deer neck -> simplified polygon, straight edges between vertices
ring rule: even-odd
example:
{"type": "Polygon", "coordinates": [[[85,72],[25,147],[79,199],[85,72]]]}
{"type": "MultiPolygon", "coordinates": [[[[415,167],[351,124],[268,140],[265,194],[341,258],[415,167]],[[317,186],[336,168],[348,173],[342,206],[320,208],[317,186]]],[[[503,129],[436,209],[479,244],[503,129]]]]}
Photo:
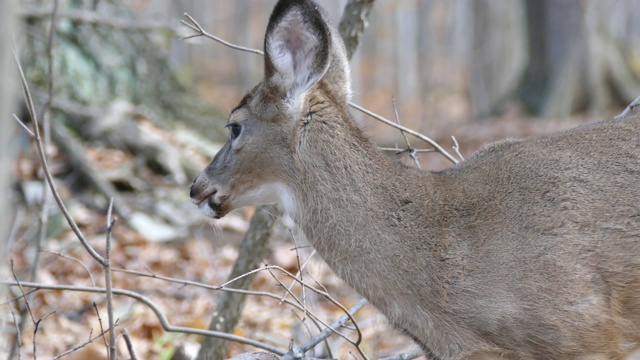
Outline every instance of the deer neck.
{"type": "MultiPolygon", "coordinates": [[[[381,154],[349,117],[345,120],[344,115],[339,118],[321,117],[313,118],[305,125],[308,136],[300,138],[300,170],[294,191],[299,204],[297,221],[308,239],[329,265],[344,279],[358,290],[357,282],[366,287],[362,277],[352,279],[356,268],[360,268],[359,274],[368,274],[372,282],[392,267],[402,266],[393,261],[409,262],[415,251],[410,248],[430,231],[418,214],[429,214],[429,207],[434,205],[421,199],[430,199],[431,187],[431,174],[422,172],[393,163],[381,154]]],[[[428,259],[422,258],[419,263],[429,264],[428,259]]]]}

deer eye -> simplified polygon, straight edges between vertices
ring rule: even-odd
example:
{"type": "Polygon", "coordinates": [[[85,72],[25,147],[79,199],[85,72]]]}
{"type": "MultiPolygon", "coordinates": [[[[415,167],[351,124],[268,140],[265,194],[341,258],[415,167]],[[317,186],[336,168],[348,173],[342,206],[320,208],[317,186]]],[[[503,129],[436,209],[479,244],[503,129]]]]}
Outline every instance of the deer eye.
{"type": "Polygon", "coordinates": [[[231,137],[233,139],[235,139],[240,136],[242,128],[238,123],[231,123],[226,125],[226,127],[230,129],[231,137]]]}

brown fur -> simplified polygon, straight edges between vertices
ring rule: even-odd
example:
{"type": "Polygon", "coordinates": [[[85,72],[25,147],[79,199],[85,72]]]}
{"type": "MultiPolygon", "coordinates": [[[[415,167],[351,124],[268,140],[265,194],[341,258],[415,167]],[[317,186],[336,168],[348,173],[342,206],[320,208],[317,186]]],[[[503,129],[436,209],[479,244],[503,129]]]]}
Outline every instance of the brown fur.
{"type": "MultiPolygon", "coordinates": [[[[517,359],[620,359],[635,347],[640,320],[640,117],[604,121],[560,133],[521,140],[510,140],[489,145],[458,165],[441,172],[422,172],[390,162],[380,154],[350,116],[347,109],[348,75],[342,69],[343,49],[334,36],[324,37],[332,39],[330,65],[321,79],[302,94],[302,109],[288,108],[286,86],[270,77],[253,89],[245,104],[231,114],[230,122],[242,124],[242,135],[229,141],[212,162],[194,182],[191,195],[196,203],[208,202],[218,218],[237,206],[240,197],[264,184],[282,183],[292,196],[295,210],[292,215],[312,244],[336,273],[424,347],[440,359],[460,359],[475,353],[473,359],[503,355],[517,359]]],[[[309,1],[283,1],[279,11],[297,11],[296,7],[309,1]]],[[[327,22],[331,35],[336,30],[327,22]]],[[[325,21],[323,13],[314,14],[325,21]]]]}

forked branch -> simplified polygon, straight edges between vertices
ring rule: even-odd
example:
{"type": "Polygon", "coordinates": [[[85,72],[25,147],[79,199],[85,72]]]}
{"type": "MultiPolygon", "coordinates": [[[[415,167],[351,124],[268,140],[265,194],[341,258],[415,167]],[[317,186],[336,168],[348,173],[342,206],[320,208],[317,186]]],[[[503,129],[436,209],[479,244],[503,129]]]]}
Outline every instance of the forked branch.
{"type": "MultiPolygon", "coordinates": [[[[170,324],[167,318],[157,305],[149,298],[141,294],[128,290],[115,288],[111,290],[113,294],[133,298],[144,304],[153,311],[164,330],[168,332],[177,332],[196,335],[220,337],[229,340],[263,349],[284,356],[285,352],[273,346],[250,339],[235,335],[226,333],[187,327],[174,326],[170,324]]],[[[49,290],[61,290],[105,294],[107,288],[64,285],[56,285],[27,282],[23,282],[0,280],[0,283],[8,286],[18,286],[19,283],[21,286],[49,290]]]]}

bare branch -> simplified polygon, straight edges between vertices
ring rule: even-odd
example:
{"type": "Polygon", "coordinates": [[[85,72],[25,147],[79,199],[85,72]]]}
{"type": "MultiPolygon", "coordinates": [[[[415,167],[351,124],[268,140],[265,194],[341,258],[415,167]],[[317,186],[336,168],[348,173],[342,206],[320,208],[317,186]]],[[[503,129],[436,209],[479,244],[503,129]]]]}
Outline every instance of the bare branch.
{"type": "MultiPolygon", "coordinates": [[[[305,268],[308,263],[316,253],[316,249],[313,249],[310,255],[305,260],[299,268],[298,273],[295,274],[296,278],[301,275],[302,270],[305,268]]],[[[295,285],[296,281],[292,281],[288,288],[290,291],[294,285],[295,285]]],[[[281,301],[284,301],[289,293],[285,293],[282,297],[281,301]]],[[[299,249],[303,247],[301,247],[296,245],[296,249],[299,249]]]]}
{"type": "Polygon", "coordinates": [[[39,329],[40,324],[50,316],[56,313],[56,311],[52,311],[46,315],[42,318],[40,318],[36,321],[34,330],[33,341],[33,356],[34,360],[38,359],[37,358],[37,341],[36,343],[37,337],[37,333],[39,329]]]}
{"type": "Polygon", "coordinates": [[[66,259],[73,261],[77,263],[84,268],[87,273],[88,273],[90,280],[92,286],[95,286],[95,282],[92,274],[89,268],[80,260],[74,257],[69,256],[61,253],[48,250],[43,250],[43,251],[60,257],[66,259]]]}
{"type": "MultiPolygon", "coordinates": [[[[346,341],[353,345],[357,349],[359,353],[364,359],[368,359],[368,358],[360,346],[362,338],[362,334],[357,323],[356,323],[354,318],[349,313],[343,305],[332,298],[325,289],[324,293],[326,298],[333,302],[337,306],[341,308],[345,312],[345,316],[349,317],[356,329],[358,338],[355,341],[351,340],[344,334],[330,326],[325,325],[327,330],[334,333],[342,338],[346,341]]],[[[268,271],[277,282],[279,286],[283,288],[290,294],[292,298],[306,310],[305,305],[288,289],[284,285],[273,273],[269,266],[265,266],[265,268],[269,268],[268,271]]],[[[299,279],[294,279],[297,281],[304,287],[307,285],[299,279]]],[[[287,272],[284,273],[291,277],[293,275],[287,272]]],[[[283,269],[279,269],[280,271],[285,270],[283,269]]]]}
{"type": "Polygon", "coordinates": [[[52,358],[51,360],[55,360],[59,359],[76,351],[77,351],[90,344],[94,341],[100,337],[103,337],[105,333],[111,330],[109,329],[101,331],[101,333],[93,337],[90,337],[87,341],[72,348],[52,358]]]}
{"type": "MultiPolygon", "coordinates": [[[[113,288],[112,290],[113,294],[130,297],[144,304],[153,311],[164,330],[168,332],[174,332],[198,335],[220,337],[232,341],[253,346],[262,349],[272,352],[278,355],[284,355],[285,352],[268,344],[239,336],[222,332],[186,327],[174,326],[170,324],[166,316],[152,300],[141,294],[129,290],[113,288]]],[[[63,285],[44,284],[29,282],[21,282],[20,286],[32,287],[41,289],[74,291],[106,294],[106,288],[63,285]]],[[[11,286],[18,286],[19,282],[15,281],[0,280],[0,284],[11,286]]]]}
{"type": "Polygon", "coordinates": [[[640,105],[640,96],[638,96],[635,100],[630,103],[625,109],[625,110],[618,115],[614,117],[614,119],[618,119],[624,117],[632,110],[639,105],[640,105]]]}
{"type": "Polygon", "coordinates": [[[17,123],[28,133],[31,138],[35,138],[35,134],[28,128],[24,122],[20,120],[16,114],[13,114],[13,116],[17,123]]]}
{"type": "MultiPolygon", "coordinates": [[[[416,156],[416,149],[411,146],[409,140],[402,129],[400,132],[404,139],[407,146],[406,150],[405,150],[414,161],[414,162],[418,168],[418,169],[422,170],[422,168],[416,156]]],[[[395,97],[392,97],[393,109],[394,109],[395,119],[397,124],[400,125],[400,121],[397,108],[396,101],[395,97]]]]}
{"type": "Polygon", "coordinates": [[[32,96],[22,68],[14,50],[14,57],[18,68],[25,101],[33,123],[33,129],[34,139],[43,168],[46,180],[57,204],[76,236],[87,251],[96,261],[102,265],[104,264],[104,258],[93,249],[76,223],[69,213],[56,188],[48,164],[47,157],[45,153],[39,129],[32,96]]]}
{"type": "Polygon", "coordinates": [[[111,235],[113,227],[117,219],[112,217],[113,205],[113,198],[111,198],[108,207],[106,223],[107,228],[106,237],[106,248],[103,266],[105,274],[105,281],[107,305],[110,341],[109,346],[109,360],[117,360],[116,341],[114,322],[113,301],[112,287],[111,266],[110,258],[111,250],[111,235]]]}
{"type": "Polygon", "coordinates": [[[12,302],[9,298],[7,302],[7,303],[9,307],[11,316],[15,327],[16,329],[16,347],[18,359],[19,360],[21,359],[21,346],[22,342],[21,335],[21,331],[19,325],[19,324],[15,316],[15,313],[12,306],[12,302]]]}
{"type": "Polygon", "coordinates": [[[454,144],[453,148],[456,153],[461,160],[464,161],[464,158],[460,152],[460,148],[456,138],[452,135],[451,137],[454,143],[454,144]]]}
{"type": "MultiPolygon", "coordinates": [[[[58,13],[58,17],[67,19],[76,22],[80,22],[89,24],[100,25],[116,29],[133,30],[167,30],[176,33],[178,32],[171,24],[163,22],[150,20],[130,19],[122,19],[111,16],[105,16],[93,11],[83,10],[66,10],[58,13]]],[[[40,19],[51,15],[53,9],[43,7],[41,8],[26,8],[19,10],[18,15],[28,19],[40,19]]]]}
{"type": "Polygon", "coordinates": [[[12,259],[11,257],[10,262],[11,268],[14,279],[22,294],[22,296],[25,300],[26,307],[34,325],[36,324],[36,321],[31,309],[30,306],[28,299],[28,295],[25,293],[23,288],[15,272],[14,263],[13,257],[12,259]]]}
{"type": "Polygon", "coordinates": [[[101,331],[102,336],[107,353],[108,355],[109,353],[109,347],[108,342],[105,335],[107,333],[106,332],[103,327],[102,319],[101,319],[99,310],[94,300],[93,305],[94,309],[95,309],[101,331]]]}
{"type": "MultiPolygon", "coordinates": [[[[398,148],[397,146],[393,148],[390,148],[378,147],[378,150],[382,151],[386,151],[395,152],[397,156],[398,155],[404,152],[407,152],[408,149],[404,148],[398,148]]],[[[428,153],[435,152],[438,150],[434,149],[415,149],[414,147],[413,151],[416,153],[428,153]]]]}
{"type": "Polygon", "coordinates": [[[194,18],[187,13],[183,13],[186,18],[187,16],[187,20],[182,20],[181,23],[186,26],[195,31],[197,33],[195,34],[183,37],[180,39],[183,40],[203,36],[218,42],[226,46],[237,50],[256,54],[260,55],[264,55],[264,52],[260,50],[241,46],[228,42],[216,36],[209,33],[205,30],[200,25],[194,18]]]}
{"type": "Polygon", "coordinates": [[[344,42],[348,57],[350,60],[358,46],[360,38],[367,25],[367,18],[375,0],[349,0],[345,6],[342,16],[339,23],[339,32],[344,42]]]}
{"type": "MultiPolygon", "coordinates": [[[[300,277],[300,283],[304,283],[303,276],[303,270],[301,265],[298,247],[295,237],[291,229],[292,228],[288,228],[289,232],[294,243],[294,249],[296,254],[296,258],[298,267],[298,273],[300,277]]],[[[302,306],[304,310],[302,320],[300,321],[304,322],[306,318],[307,311],[306,300],[306,295],[305,286],[301,286],[302,298],[302,306]]]]}
{"type": "MultiPolygon", "coordinates": [[[[224,284],[219,286],[215,286],[196,282],[182,279],[177,279],[150,273],[143,273],[136,271],[124,269],[112,269],[112,271],[121,272],[146,277],[154,278],[179,284],[193,286],[213,290],[218,290],[230,292],[243,293],[249,295],[263,296],[272,298],[282,302],[281,296],[266,292],[259,292],[226,287],[231,283],[245,277],[256,273],[260,271],[274,269],[280,271],[285,275],[292,278],[296,282],[331,301],[335,305],[348,314],[347,309],[330,295],[327,290],[320,284],[322,290],[312,287],[305,283],[301,283],[299,279],[295,276],[279,266],[269,265],[252,271],[230,280],[224,284]]],[[[297,303],[285,299],[284,302],[288,305],[293,307],[300,311],[304,311],[300,301],[292,293],[292,296],[297,303]]],[[[357,341],[352,341],[343,334],[334,330],[335,334],[343,338],[348,342],[356,346],[362,341],[360,336],[357,341]]],[[[326,328],[330,325],[327,324],[311,312],[308,311],[309,316],[326,328]]],[[[355,324],[355,319],[351,318],[349,319],[355,324]]],[[[358,329],[358,335],[360,330],[358,329]]]]}
{"type": "Polygon", "coordinates": [[[459,160],[456,159],[439,145],[439,144],[430,138],[413,130],[397,124],[352,102],[348,102],[350,106],[386,124],[410,134],[428,143],[436,149],[436,151],[440,153],[453,163],[457,164],[459,160]]]}
{"type": "Polygon", "coordinates": [[[305,354],[305,353],[330,336],[332,332],[332,329],[336,329],[343,326],[351,317],[365,305],[367,304],[367,300],[363,298],[350,309],[347,314],[342,315],[340,318],[329,327],[325,329],[318,335],[301,346],[291,351],[281,358],[284,360],[286,359],[288,360],[299,359],[298,354],[305,354]]]}
{"type": "Polygon", "coordinates": [[[137,360],[137,359],[130,337],[126,328],[125,328],[121,330],[121,333],[125,341],[130,358],[130,360],[137,360]]]}

